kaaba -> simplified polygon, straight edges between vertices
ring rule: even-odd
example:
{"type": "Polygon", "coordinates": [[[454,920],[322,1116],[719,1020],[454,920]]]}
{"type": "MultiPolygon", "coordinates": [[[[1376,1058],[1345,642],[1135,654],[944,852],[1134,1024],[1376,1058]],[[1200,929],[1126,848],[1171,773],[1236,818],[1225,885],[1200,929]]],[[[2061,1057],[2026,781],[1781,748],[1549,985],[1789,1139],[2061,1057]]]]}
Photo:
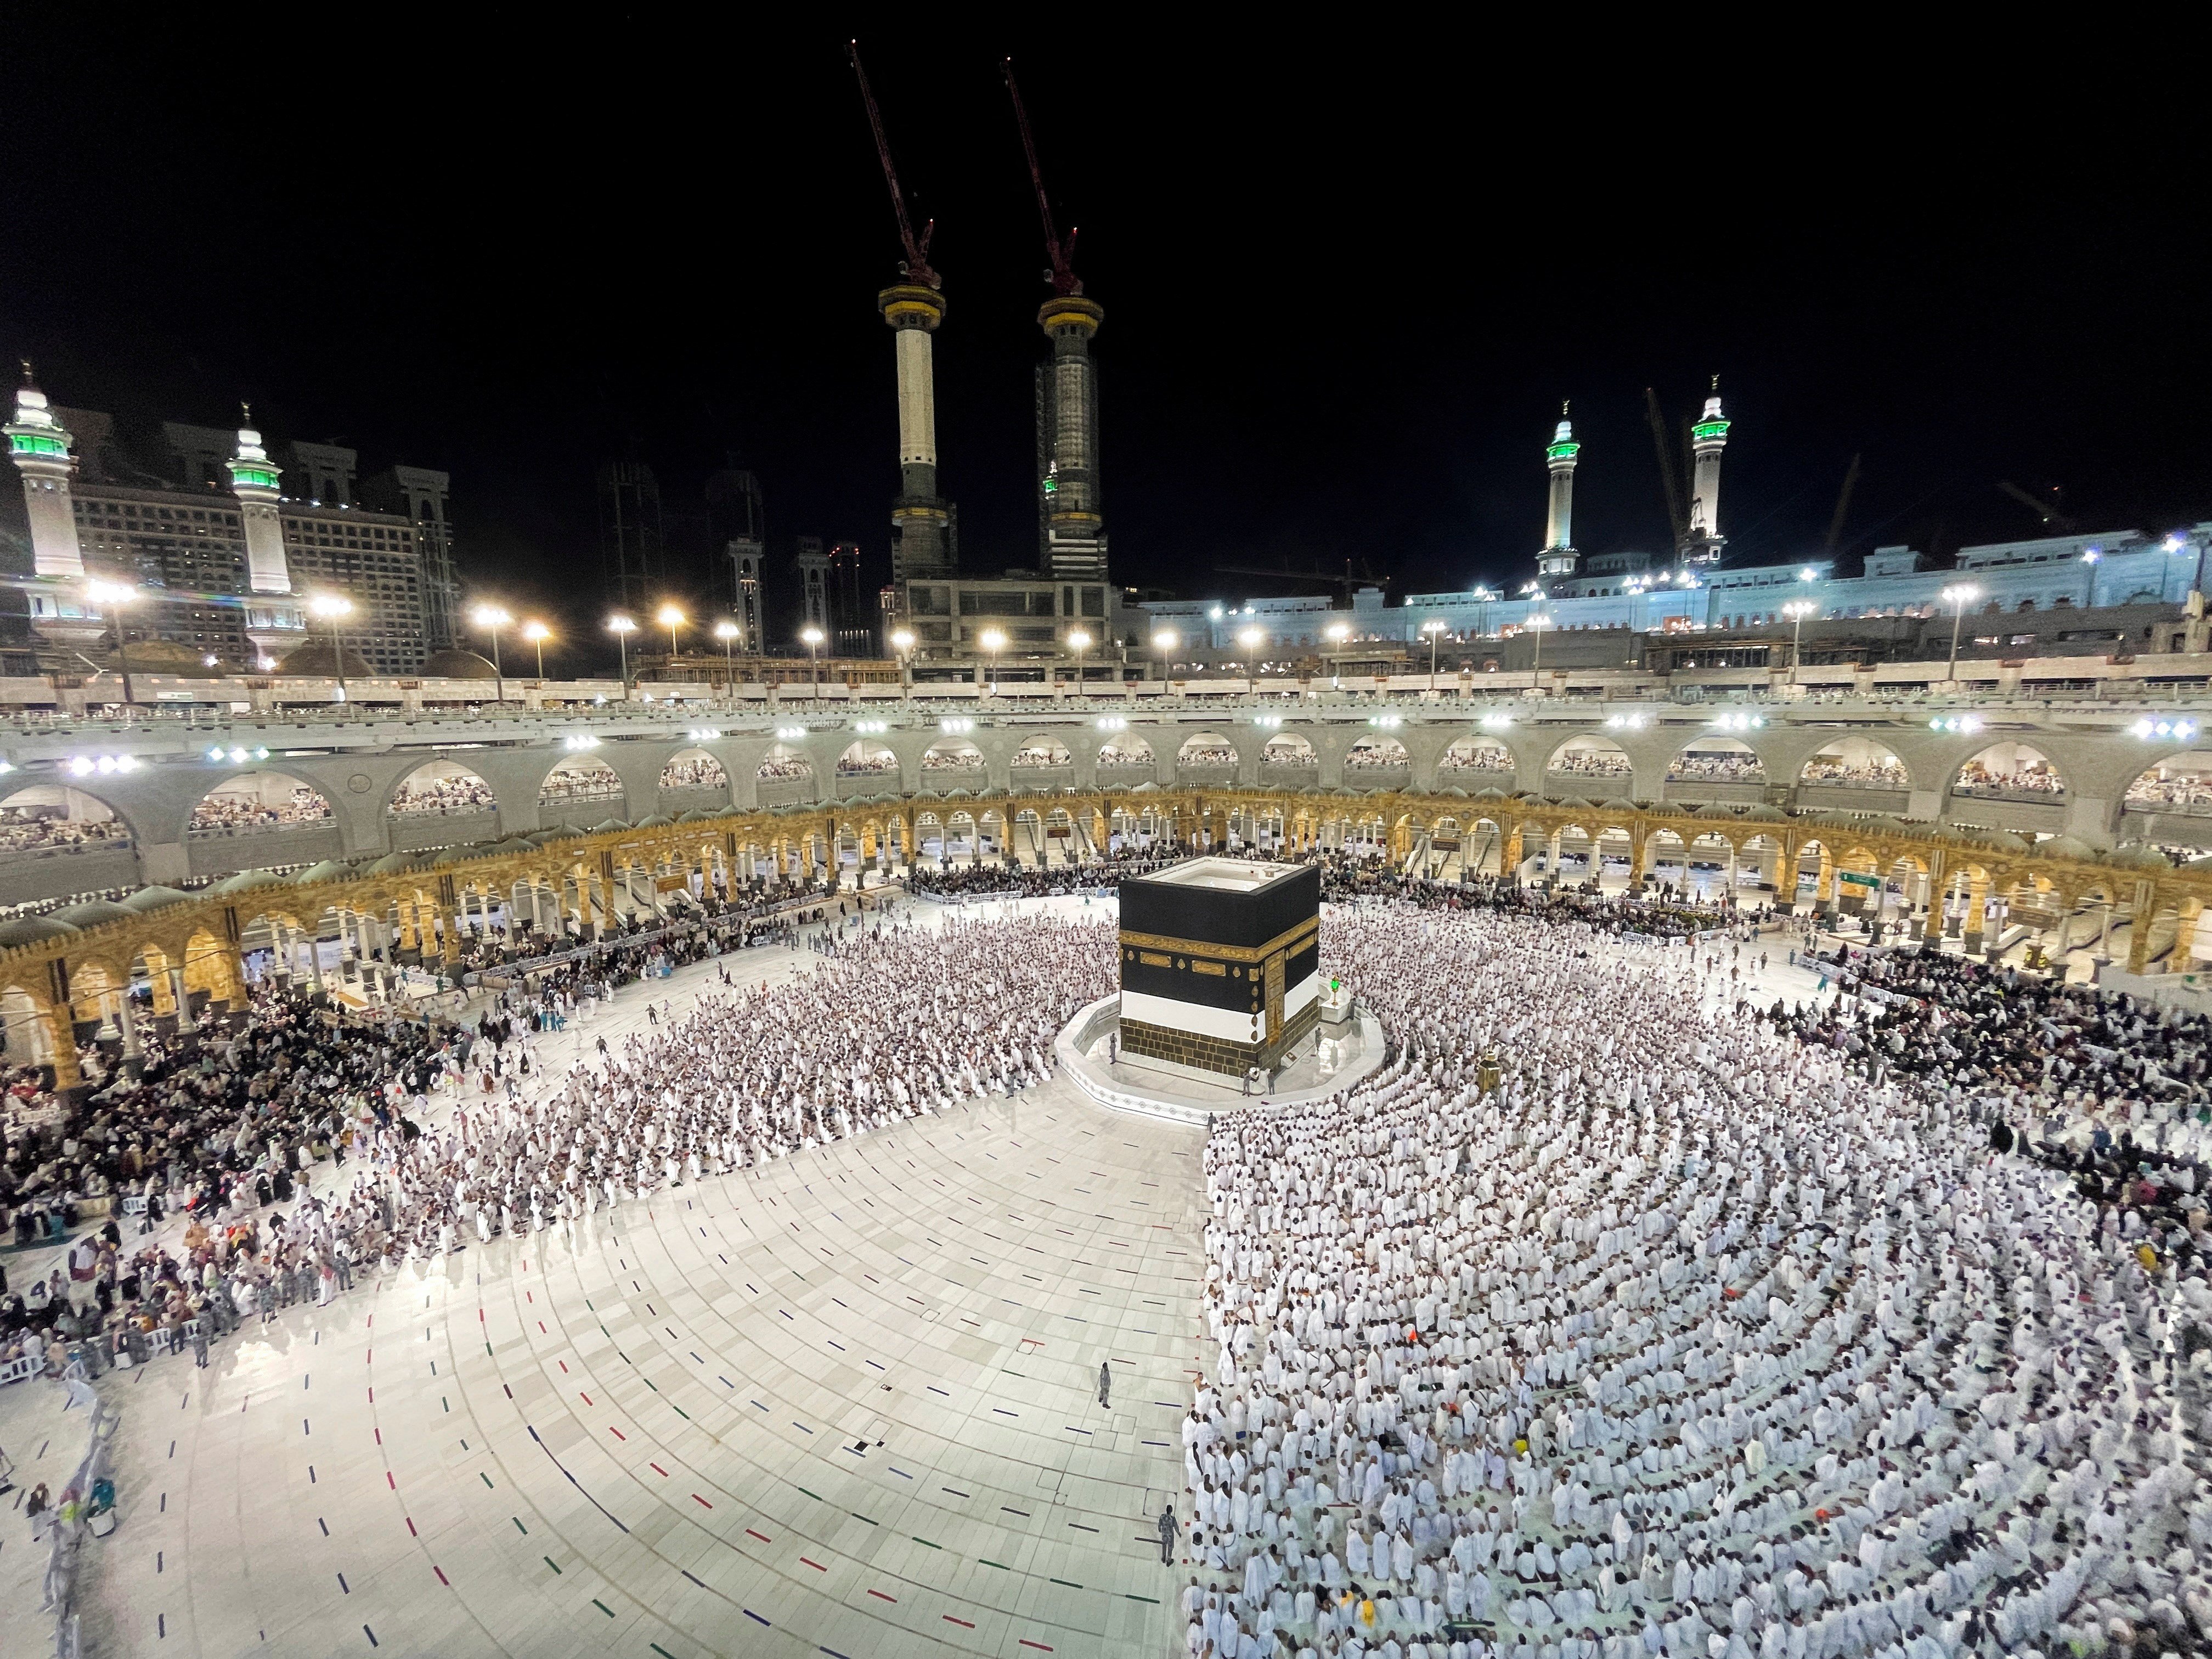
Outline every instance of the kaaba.
{"type": "Polygon", "coordinates": [[[1271,1069],[1319,1019],[1321,981],[1318,973],[1319,868],[1207,856],[1188,860],[1148,878],[1125,879],[1120,888],[1121,1051],[1130,1060],[1242,1078],[1252,1068],[1271,1069]]]}

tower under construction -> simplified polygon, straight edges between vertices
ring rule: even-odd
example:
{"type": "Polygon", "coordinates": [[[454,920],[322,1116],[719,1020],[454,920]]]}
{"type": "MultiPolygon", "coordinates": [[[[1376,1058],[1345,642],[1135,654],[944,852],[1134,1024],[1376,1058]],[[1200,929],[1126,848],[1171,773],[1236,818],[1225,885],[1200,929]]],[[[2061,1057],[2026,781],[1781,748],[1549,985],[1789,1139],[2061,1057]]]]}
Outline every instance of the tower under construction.
{"type": "Polygon", "coordinates": [[[944,297],[934,286],[905,282],[884,290],[877,297],[878,309],[895,334],[899,434],[900,490],[891,509],[891,552],[894,580],[951,574],[955,568],[954,508],[938,492],[932,336],[946,314],[944,297]]]}
{"type": "Polygon", "coordinates": [[[1083,283],[1072,267],[1077,230],[1059,237],[1029,125],[1010,59],[1002,64],[1040,214],[1048,264],[1043,275],[1054,294],[1039,310],[1038,321],[1052,347],[1052,358],[1036,370],[1036,454],[1041,568],[1051,579],[1103,581],[1108,574],[1108,550],[1098,477],[1098,405],[1095,367],[1090,356],[1090,340],[1103,323],[1103,307],[1085,295],[1083,283]]]}
{"type": "Polygon", "coordinates": [[[1089,340],[1103,322],[1103,307],[1079,294],[1056,296],[1040,308],[1039,322],[1053,347],[1052,360],[1036,368],[1038,479],[1043,572],[1055,579],[1103,580],[1108,575],[1108,544],[1100,500],[1097,460],[1097,399],[1095,367],[1089,354],[1089,340]]]}
{"type": "Polygon", "coordinates": [[[957,561],[956,511],[938,492],[932,337],[947,310],[938,275],[927,259],[933,222],[915,234],[876,104],[854,43],[849,51],[889,190],[905,257],[898,265],[902,281],[878,294],[877,308],[894,333],[897,382],[901,487],[891,513],[891,560],[894,580],[953,574],[957,561]]]}

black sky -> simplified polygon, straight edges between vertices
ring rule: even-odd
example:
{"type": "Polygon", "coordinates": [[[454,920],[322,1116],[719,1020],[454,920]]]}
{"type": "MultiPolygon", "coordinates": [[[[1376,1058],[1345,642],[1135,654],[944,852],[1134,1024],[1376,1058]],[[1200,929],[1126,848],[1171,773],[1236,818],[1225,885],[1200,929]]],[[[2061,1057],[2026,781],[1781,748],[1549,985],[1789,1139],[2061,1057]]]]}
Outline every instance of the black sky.
{"type": "Polygon", "coordinates": [[[229,422],[246,396],[268,434],[351,442],[370,471],[399,459],[450,469],[472,585],[598,639],[592,469],[616,454],[648,459],[680,507],[730,453],[761,476],[779,565],[796,533],[860,542],[882,567],[896,458],[890,341],[872,307],[899,250],[842,40],[858,31],[904,179],[935,240],[951,313],[938,340],[940,447],[971,572],[1032,562],[1031,399],[1042,251],[996,55],[1015,53],[1058,211],[1083,228],[1077,264],[1100,303],[1104,482],[1117,578],[1200,595],[1272,591],[1212,568],[1364,559],[1411,591],[1525,578],[1543,526],[1542,446],[1565,397],[1583,437],[1576,538],[1586,552],[1662,543],[1666,528],[1641,390],[1654,385],[1678,418],[1717,372],[1735,422],[1722,509],[1733,560],[1817,552],[1851,454],[1865,457],[1844,549],[1905,541],[1938,551],[2036,529],[1995,484],[2056,485],[2087,526],[2157,529],[2212,515],[2205,159],[2193,117],[2102,94],[2080,64],[2063,97],[2000,83],[1980,58],[1900,70],[1819,44],[1729,70],[1705,98],[1660,42],[1604,41],[1602,18],[1553,13],[1538,36],[1362,37],[1346,22],[1209,36],[1054,12],[1052,30],[895,29],[874,14],[806,34],[673,14],[511,12],[480,22],[368,12],[330,33],[307,19],[16,22],[0,40],[10,161],[0,173],[0,352],[33,357],[51,397],[137,421],[229,422]]]}

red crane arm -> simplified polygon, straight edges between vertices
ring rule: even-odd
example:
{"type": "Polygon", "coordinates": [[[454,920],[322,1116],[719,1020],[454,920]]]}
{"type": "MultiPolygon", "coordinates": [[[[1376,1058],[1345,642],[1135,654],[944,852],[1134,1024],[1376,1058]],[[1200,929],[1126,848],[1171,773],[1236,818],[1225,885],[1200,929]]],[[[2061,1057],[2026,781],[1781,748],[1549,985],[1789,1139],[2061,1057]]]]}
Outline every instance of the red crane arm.
{"type": "Polygon", "coordinates": [[[939,287],[939,276],[928,264],[927,255],[933,228],[933,220],[927,223],[918,240],[914,234],[878,111],[854,40],[848,44],[850,58],[857,77],[892,202],[906,258],[905,275],[929,288],[939,287]]]}
{"type": "Polygon", "coordinates": [[[1064,242],[1058,237],[1025,112],[1009,59],[1002,59],[1002,71],[1010,93],[1040,212],[1050,269],[1047,276],[1057,295],[1080,295],[1084,286],[1073,270],[1072,258],[1078,231],[1073,228],[1064,242]]]}

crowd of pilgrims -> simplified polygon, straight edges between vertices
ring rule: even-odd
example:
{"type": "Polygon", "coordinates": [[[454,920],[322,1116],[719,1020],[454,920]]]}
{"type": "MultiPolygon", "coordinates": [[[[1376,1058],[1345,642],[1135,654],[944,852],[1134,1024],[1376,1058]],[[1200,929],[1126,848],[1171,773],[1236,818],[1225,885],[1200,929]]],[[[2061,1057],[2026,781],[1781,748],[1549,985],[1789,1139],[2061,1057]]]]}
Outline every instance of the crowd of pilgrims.
{"type": "Polygon", "coordinates": [[[540,800],[552,801],[574,799],[602,800],[619,799],[625,793],[618,774],[603,763],[588,762],[560,768],[550,774],[539,788],[540,800]]]}
{"type": "Polygon", "coordinates": [[[1856,761],[1837,756],[1816,755],[1807,762],[1800,775],[1801,783],[1887,789],[1904,789],[1910,787],[1909,775],[1901,763],[1892,757],[1856,761]]]}
{"type": "Polygon", "coordinates": [[[1978,760],[1967,763],[1955,778],[1954,787],[1958,791],[2063,795],[2066,786],[2062,776],[2044,763],[2021,761],[2010,767],[1991,766],[1978,760]]]}
{"type": "Polygon", "coordinates": [[[202,798],[192,809],[188,825],[189,833],[201,835],[228,834],[328,822],[333,816],[330,804],[320,793],[307,785],[295,785],[288,799],[267,803],[252,797],[215,793],[202,798]]]}
{"type": "Polygon", "coordinates": [[[1632,764],[1626,755],[1615,748],[1569,751],[1555,756],[1547,769],[1550,774],[1604,778],[1628,778],[1632,776],[1632,764]]]}
{"type": "Polygon", "coordinates": [[[663,789],[710,787],[720,788],[727,787],[727,775],[719,761],[710,756],[696,755],[672,759],[663,769],[658,787],[663,789]]]}
{"type": "MultiPolygon", "coordinates": [[[[1187,1644],[1198,1659],[1833,1659],[2201,1652],[2212,1639],[2212,1497],[2199,1482],[2212,1357],[2207,1021],[1929,953],[1859,954],[1836,968],[1841,1000],[1793,1007],[1737,993],[1753,919],[1678,908],[1690,949],[1630,949],[1631,902],[1493,883],[1419,883],[1329,855],[1325,919],[1322,957],[1392,1033],[1386,1065],[1327,1103],[1218,1116],[1206,1140],[1204,1324],[1217,1344],[1183,1425],[1187,1644]]],[[[854,916],[793,982],[708,995],[694,1014],[550,1066],[541,1002],[459,1033],[339,1018],[276,995],[186,1058],[151,1045],[145,1074],[9,1149],[8,1193],[67,1156],[192,1215],[182,1253],[82,1239],[85,1277],[9,1296],[0,1326],[15,1344],[120,1322],[131,1356],[347,1285],[356,1263],[391,1268],[495,1236],[587,1224],[594,1210],[1047,1077],[1054,1032],[1115,976],[1110,926],[1030,915],[917,929],[854,916]],[[458,1097],[446,1122],[428,1124],[429,1094],[458,1097]]]]}
{"type": "Polygon", "coordinates": [[[2054,1018],[2076,1044],[2117,1034],[2185,1070],[2199,1026],[2162,1027],[2148,1012],[1901,962],[1888,994],[1948,997],[1992,1040],[1981,1070],[1874,1068],[1729,993],[1747,944],[1640,952],[1573,921],[1491,909],[1407,915],[1395,905],[1325,912],[1322,954],[1399,1040],[1390,1064],[1327,1103],[1219,1119],[1208,1139],[1206,1319],[1220,1347],[1185,1422],[1188,1648],[1208,1659],[1279,1654],[1474,1659],[1820,1659],[2202,1652],[2212,1637],[2212,1499],[2200,1482],[2212,1318],[2202,1164],[2106,1136],[2087,1158],[2015,1158],[2007,1112],[2051,1107],[2023,1067],[2054,1018]]]}
{"type": "Polygon", "coordinates": [[[188,1064],[150,1042],[143,1074],[95,1093],[83,1118],[9,1144],[5,1200],[29,1204],[31,1186],[83,1182],[95,1169],[120,1192],[189,1213],[182,1249],[132,1249],[116,1224],[75,1246],[69,1267],[0,1303],[0,1361],[45,1354],[50,1334],[140,1359],[254,1316],[346,1289],[359,1263],[383,1272],[442,1256],[467,1243],[586,1222],[603,1206],[745,1168],[985,1094],[1018,1091],[1049,1078],[1059,1028],[1115,984],[1115,933],[1109,923],[1027,916],[914,927],[877,908],[805,935],[820,959],[793,981],[723,992],[616,1045],[577,1046],[557,1074],[543,1044],[611,983],[581,965],[508,997],[471,1031],[338,1016],[273,992],[259,999],[234,1036],[213,1030],[188,1064]],[[428,1123],[430,1095],[455,1102],[445,1123],[428,1123]]]}
{"type": "Polygon", "coordinates": [[[1709,904],[1679,896],[1672,884],[1662,884],[1647,895],[1629,892],[1601,893],[1590,883],[1550,887],[1523,884],[1510,877],[1478,876],[1465,881],[1431,879],[1397,871],[1379,859],[1334,852],[1307,855],[1322,865],[1322,897],[1334,902],[1398,901],[1422,908],[1491,912],[1586,924],[1604,935],[1681,941],[1717,932],[1743,937],[1760,927],[1771,913],[1768,908],[1709,904]]]}
{"type": "Polygon", "coordinates": [[[2201,1114],[2212,1115],[2212,1018],[1934,951],[1887,952],[1845,950],[1803,960],[1826,967],[1872,1004],[1855,1022],[1840,1021],[1835,1007],[1772,1010],[1808,1042],[1835,1046],[1900,1074],[1946,1079],[1987,1091],[2021,1122],[2050,1116],[2102,1118],[2124,1108],[2138,1124],[2153,1104],[2177,1106],[2144,1130],[2198,1149],[2201,1114]]]}
{"type": "Polygon", "coordinates": [[[1386,739],[1379,742],[1364,739],[1352,746],[1345,756],[1343,764],[1346,769],[1367,769],[1403,768],[1410,765],[1410,757],[1404,747],[1394,740],[1386,739]]]}
{"type": "MultiPolygon", "coordinates": [[[[818,963],[793,981],[702,995],[696,1011],[580,1057],[535,1097],[480,1070],[447,1124],[411,1138],[374,1135],[371,1164],[389,1172],[398,1198],[382,1254],[404,1260],[447,1254],[459,1243],[578,1222],[626,1199],[746,1168],[990,1092],[1011,1092],[1044,1080],[1053,1070],[1053,1036],[1078,1008],[1112,988],[1115,950],[1110,927],[1028,917],[913,927],[875,915],[822,936],[818,963]]],[[[516,1067],[532,1066],[526,1033],[516,1067]]]]}
{"type": "Polygon", "coordinates": [[[404,781],[393,796],[389,811],[401,815],[468,813],[496,810],[497,796],[489,783],[471,774],[463,773],[450,776],[416,775],[404,781]]]}
{"type": "MultiPolygon", "coordinates": [[[[825,878],[788,876],[759,879],[731,893],[710,887],[700,899],[683,893],[672,898],[670,917],[641,912],[603,923],[596,970],[621,986],[641,976],[653,951],[680,965],[719,951],[795,943],[799,927],[824,919],[822,904],[806,911],[804,901],[827,897],[833,889],[825,878]],[[691,931],[648,945],[623,943],[635,936],[659,933],[672,921],[691,931]]],[[[514,968],[591,943],[582,922],[572,917],[556,933],[508,925],[503,906],[499,918],[488,927],[472,926],[464,930],[452,966],[462,971],[514,968]]],[[[865,908],[870,899],[857,896],[854,902],[865,908]]],[[[385,955],[380,947],[371,954],[380,959],[385,955]]]]}
{"type": "Polygon", "coordinates": [[[1452,745],[1438,761],[1439,770],[1480,770],[1509,772],[1516,769],[1517,763],[1509,749],[1498,743],[1479,744],[1463,740],[1452,745]]]}
{"type": "Polygon", "coordinates": [[[1686,750],[1674,757],[1668,766],[1667,775],[1669,781],[1759,781],[1766,776],[1760,757],[1747,751],[1693,752],[1686,750]]]}
{"type": "Polygon", "coordinates": [[[2130,804],[2145,805],[2191,806],[2212,803],[2212,771],[2179,771],[2169,773],[2161,769],[2144,773],[2130,785],[2124,799],[2130,804]]]}
{"type": "Polygon", "coordinates": [[[131,835],[125,823],[113,817],[70,819],[64,812],[12,805],[0,808],[0,850],[15,851],[101,845],[128,841],[131,835]]]}
{"type": "Polygon", "coordinates": [[[1091,857],[1070,864],[1043,866],[1006,864],[997,860],[915,869],[907,878],[908,887],[917,894],[940,898],[981,897],[998,898],[1041,897],[1088,890],[1115,890],[1121,879],[1151,874],[1185,856],[1174,844],[1163,841],[1146,847],[1127,846],[1103,858],[1091,857]]]}

